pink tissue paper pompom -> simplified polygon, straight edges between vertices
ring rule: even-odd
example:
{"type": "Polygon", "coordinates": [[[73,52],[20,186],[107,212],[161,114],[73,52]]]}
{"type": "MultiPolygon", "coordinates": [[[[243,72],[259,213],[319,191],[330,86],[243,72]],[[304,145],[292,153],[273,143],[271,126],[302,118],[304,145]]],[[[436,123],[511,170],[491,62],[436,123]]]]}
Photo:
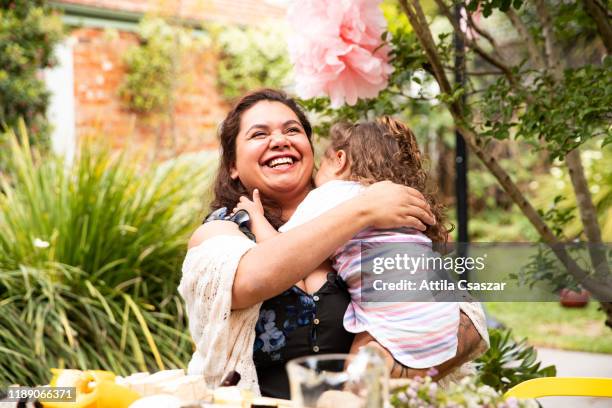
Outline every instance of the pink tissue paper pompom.
{"type": "Polygon", "coordinates": [[[294,69],[297,94],[303,98],[327,96],[331,99],[331,107],[336,108],[346,103],[353,106],[359,98],[373,98],[387,86],[389,75],[393,72],[393,68],[389,63],[389,48],[381,38],[386,28],[386,22],[379,6],[381,0],[295,0],[289,8],[287,16],[289,24],[287,41],[290,56],[294,69]]]}

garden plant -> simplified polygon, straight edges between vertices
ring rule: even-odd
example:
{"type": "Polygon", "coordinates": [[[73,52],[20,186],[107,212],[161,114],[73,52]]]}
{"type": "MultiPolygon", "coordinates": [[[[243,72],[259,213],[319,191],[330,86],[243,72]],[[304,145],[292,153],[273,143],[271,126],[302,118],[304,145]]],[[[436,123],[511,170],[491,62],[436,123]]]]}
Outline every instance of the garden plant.
{"type": "MultiPolygon", "coordinates": [[[[4,0],[0,2],[0,131],[5,127],[16,127],[19,119],[23,119],[30,130],[31,143],[48,147],[49,125],[45,115],[49,102],[49,94],[39,74],[40,70],[54,65],[53,47],[62,39],[63,33],[62,23],[59,16],[52,14],[46,0],[23,1],[4,0]]],[[[0,170],[2,166],[3,156],[0,152],[0,170]]]]}
{"type": "Polygon", "coordinates": [[[34,385],[48,383],[51,368],[104,369],[120,374],[184,366],[192,352],[182,300],[176,292],[188,236],[195,229],[215,159],[182,159],[147,169],[132,157],[124,157],[84,144],[71,167],[62,159],[47,155],[42,156],[29,147],[26,129],[22,126],[19,139],[10,132],[8,170],[0,179],[0,342],[0,387],[14,383],[34,385]]]}
{"type": "MultiPolygon", "coordinates": [[[[388,24],[377,9],[379,2],[362,1],[338,7],[326,15],[314,0],[290,10],[289,17],[296,29],[290,36],[289,49],[295,68],[296,90],[309,108],[323,118],[323,132],[329,123],[342,119],[351,121],[388,114],[444,110],[472,152],[536,231],[538,240],[548,244],[552,250],[544,254],[557,272],[545,274],[554,284],[581,285],[599,299],[608,326],[612,327],[612,276],[607,252],[602,248],[601,219],[610,201],[596,209],[581,153],[583,148],[609,150],[612,137],[610,124],[612,100],[611,66],[612,30],[607,6],[595,0],[579,2],[558,2],[539,0],[532,2],[491,0],[470,2],[435,0],[435,4],[416,0],[385,2],[384,7],[393,24],[388,24]],[[570,175],[571,195],[557,195],[538,210],[499,159],[498,141],[522,141],[550,165],[554,164],[570,175]],[[574,218],[581,220],[580,232],[572,238],[589,244],[590,263],[586,266],[580,264],[561,244],[567,241],[564,226],[574,218]],[[489,29],[506,23],[515,40],[510,48],[504,41],[508,33],[489,29]],[[454,82],[451,76],[458,66],[471,78],[464,84],[454,82]],[[434,37],[432,20],[439,15],[448,28],[434,37]],[[459,55],[453,52],[452,39],[460,42],[459,55]],[[575,201],[575,206],[560,207],[564,200],[575,201]]],[[[527,282],[541,279],[526,269],[523,280],[527,282]]]]}

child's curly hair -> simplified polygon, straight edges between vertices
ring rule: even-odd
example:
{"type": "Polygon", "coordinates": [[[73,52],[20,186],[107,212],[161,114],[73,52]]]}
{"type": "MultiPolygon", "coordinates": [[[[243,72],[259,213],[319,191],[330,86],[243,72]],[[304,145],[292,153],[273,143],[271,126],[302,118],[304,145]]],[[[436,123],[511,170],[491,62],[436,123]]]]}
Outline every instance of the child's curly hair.
{"type": "Polygon", "coordinates": [[[417,189],[424,195],[436,218],[437,224],[428,227],[424,233],[435,243],[443,244],[447,242],[449,230],[445,225],[444,207],[436,198],[428,183],[428,175],[422,165],[421,156],[415,136],[408,126],[388,116],[384,116],[375,121],[355,124],[340,123],[333,126],[330,132],[331,143],[326,154],[342,150],[346,153],[350,171],[349,179],[366,184],[387,180],[417,189]]]}

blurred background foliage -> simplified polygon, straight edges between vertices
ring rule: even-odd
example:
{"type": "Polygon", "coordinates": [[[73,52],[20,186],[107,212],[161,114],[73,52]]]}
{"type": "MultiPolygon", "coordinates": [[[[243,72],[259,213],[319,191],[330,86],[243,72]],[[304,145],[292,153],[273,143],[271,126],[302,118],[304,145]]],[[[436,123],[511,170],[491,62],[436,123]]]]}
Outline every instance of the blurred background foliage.
{"type": "Polygon", "coordinates": [[[186,57],[201,56],[202,51],[210,46],[210,37],[207,33],[198,32],[161,16],[151,14],[143,17],[138,26],[139,44],[130,47],[124,55],[125,75],[118,90],[119,96],[127,109],[134,113],[134,118],[148,126],[149,132],[155,135],[155,145],[151,153],[153,159],[156,159],[162,140],[164,125],[168,125],[173,148],[176,148],[177,138],[175,127],[175,108],[178,90],[189,82],[189,77],[183,72],[190,63],[186,57]]]}
{"type": "Polygon", "coordinates": [[[138,27],[139,44],[128,49],[124,57],[126,74],[120,88],[119,93],[127,107],[137,113],[146,115],[156,113],[166,113],[170,110],[174,95],[181,79],[181,65],[183,55],[194,52],[210,46],[210,39],[208,35],[196,35],[193,30],[177,24],[173,24],[160,16],[148,15],[141,20],[138,27]]]}
{"type": "Polygon", "coordinates": [[[251,90],[264,87],[287,88],[290,84],[290,77],[291,65],[288,59],[284,37],[285,26],[281,22],[272,25],[241,27],[237,26],[225,27],[213,26],[212,30],[220,56],[218,68],[218,85],[223,95],[230,101],[251,90]]]}
{"type": "Polygon", "coordinates": [[[148,169],[137,158],[118,155],[98,146],[82,145],[75,163],[69,165],[61,159],[30,150],[24,125],[18,139],[12,131],[8,137],[10,152],[7,172],[0,179],[0,273],[0,382],[0,386],[17,382],[23,384],[45,384],[49,379],[49,368],[108,369],[120,374],[174,367],[183,367],[190,357],[192,348],[182,301],[176,291],[188,237],[199,223],[204,195],[216,162],[215,155],[186,156],[148,169]]]}
{"type": "Polygon", "coordinates": [[[29,129],[30,142],[47,148],[49,144],[49,125],[45,116],[49,100],[49,94],[40,75],[40,70],[54,65],[53,48],[63,36],[63,27],[60,17],[52,13],[44,0],[21,1],[17,0],[0,0],[0,132],[4,126],[15,127],[21,117],[29,129]]]}

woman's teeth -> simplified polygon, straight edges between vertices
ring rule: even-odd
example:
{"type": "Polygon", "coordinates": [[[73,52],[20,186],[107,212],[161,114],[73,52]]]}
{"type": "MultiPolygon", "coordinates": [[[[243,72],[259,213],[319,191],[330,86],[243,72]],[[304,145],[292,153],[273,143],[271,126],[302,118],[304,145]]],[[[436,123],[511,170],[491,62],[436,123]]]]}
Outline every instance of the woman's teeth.
{"type": "Polygon", "coordinates": [[[268,166],[273,168],[280,165],[286,164],[290,165],[293,164],[293,159],[289,157],[280,157],[282,158],[278,158],[271,160],[268,164],[268,166]]]}

